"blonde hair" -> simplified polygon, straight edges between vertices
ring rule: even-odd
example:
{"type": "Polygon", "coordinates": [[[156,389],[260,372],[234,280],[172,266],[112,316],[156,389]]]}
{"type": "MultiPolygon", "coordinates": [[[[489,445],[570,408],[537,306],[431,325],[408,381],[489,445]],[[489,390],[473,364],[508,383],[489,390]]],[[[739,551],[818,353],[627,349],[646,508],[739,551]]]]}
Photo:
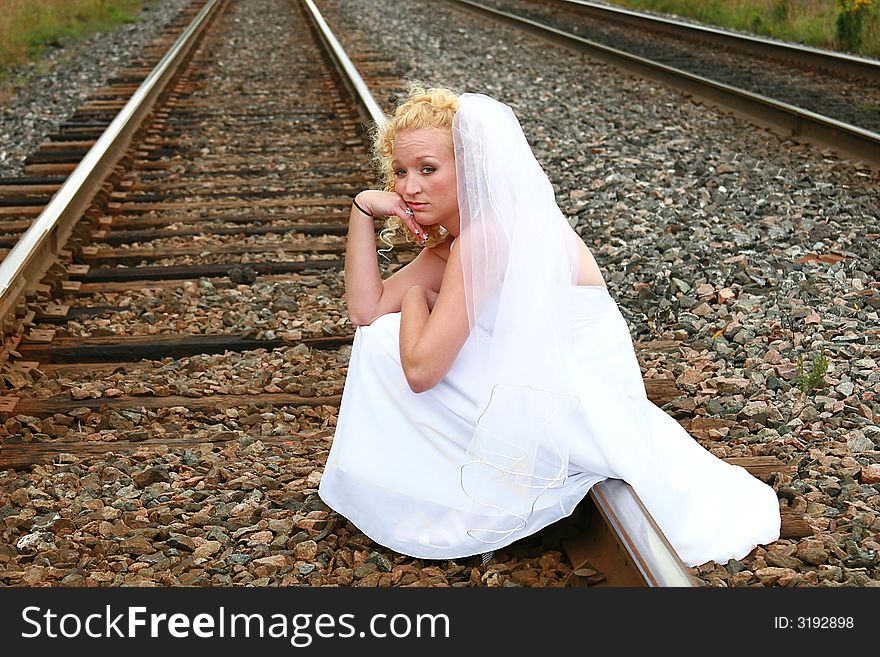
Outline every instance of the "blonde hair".
{"type": "MultiPolygon", "coordinates": [[[[426,88],[420,81],[410,81],[407,87],[407,99],[397,107],[393,115],[387,118],[385,124],[374,127],[373,140],[374,165],[376,165],[385,184],[385,191],[394,191],[396,177],[392,161],[393,145],[396,135],[403,131],[417,129],[437,129],[448,133],[450,150],[453,148],[451,131],[454,116],[459,107],[458,93],[446,88],[426,88]]],[[[414,237],[407,229],[400,218],[392,215],[386,218],[385,227],[379,232],[379,238],[390,248],[380,250],[384,252],[393,248],[392,237],[403,238],[407,243],[416,244],[414,237]]],[[[435,246],[447,238],[448,233],[441,225],[427,226],[428,240],[421,246],[430,247],[435,246]]]]}

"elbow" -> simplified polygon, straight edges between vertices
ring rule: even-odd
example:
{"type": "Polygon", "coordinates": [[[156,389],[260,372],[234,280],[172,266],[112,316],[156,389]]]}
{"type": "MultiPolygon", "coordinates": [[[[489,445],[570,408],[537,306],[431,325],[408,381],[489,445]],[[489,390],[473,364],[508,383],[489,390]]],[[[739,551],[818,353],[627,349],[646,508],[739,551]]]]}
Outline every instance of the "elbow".
{"type": "Polygon", "coordinates": [[[345,293],[345,303],[349,320],[354,326],[360,326],[369,325],[373,320],[371,313],[374,309],[370,304],[365,304],[362,298],[345,293]]]}
{"type": "Polygon", "coordinates": [[[407,375],[406,378],[410,388],[415,394],[420,394],[431,389],[436,385],[437,381],[435,381],[431,378],[418,375],[407,375]]]}
{"type": "Polygon", "coordinates": [[[376,319],[375,308],[367,309],[356,306],[348,305],[348,317],[351,323],[355,326],[364,326],[369,325],[376,319]]]}
{"type": "Polygon", "coordinates": [[[435,373],[424,367],[405,364],[403,369],[405,377],[410,388],[414,393],[419,394],[427,391],[433,388],[439,381],[443,377],[438,377],[435,373]]]}
{"type": "Polygon", "coordinates": [[[360,314],[355,312],[349,311],[348,316],[349,320],[353,326],[362,326],[369,325],[372,320],[368,319],[366,315],[360,314]]]}

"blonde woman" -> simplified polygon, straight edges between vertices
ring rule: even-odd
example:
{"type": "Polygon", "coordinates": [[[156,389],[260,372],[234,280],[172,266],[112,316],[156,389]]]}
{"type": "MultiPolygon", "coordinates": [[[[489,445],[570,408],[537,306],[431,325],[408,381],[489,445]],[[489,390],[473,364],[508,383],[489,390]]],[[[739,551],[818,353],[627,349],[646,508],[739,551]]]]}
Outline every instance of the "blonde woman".
{"type": "Polygon", "coordinates": [[[693,440],[680,425],[648,400],[628,329],[590,251],[558,209],[549,179],[538,164],[511,108],[487,96],[412,86],[409,97],[377,133],[375,150],[386,174],[386,189],[359,192],[352,206],[346,257],[346,297],[350,318],[357,327],[334,440],[319,490],[324,501],[378,543],[413,557],[441,559],[491,553],[571,513],[593,485],[607,478],[621,478],[632,485],[683,560],[690,565],[740,558],[779,537],[780,517],[775,491],[742,469],[719,460],[693,440]],[[379,275],[373,217],[389,217],[384,233],[401,232],[423,248],[414,260],[383,281],[379,275]]]}

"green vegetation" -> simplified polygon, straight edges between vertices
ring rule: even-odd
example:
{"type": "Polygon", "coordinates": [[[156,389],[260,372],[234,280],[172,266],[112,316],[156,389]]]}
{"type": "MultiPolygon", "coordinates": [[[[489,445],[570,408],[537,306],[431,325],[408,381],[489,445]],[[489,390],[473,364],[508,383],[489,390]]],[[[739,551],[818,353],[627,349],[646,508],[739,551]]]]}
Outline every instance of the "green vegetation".
{"type": "Polygon", "coordinates": [[[710,24],[769,36],[822,48],[851,52],[880,59],[880,1],[868,0],[612,0],[615,4],[634,9],[648,9],[688,17],[710,24]]]}
{"type": "MultiPolygon", "coordinates": [[[[872,0],[837,0],[839,12],[836,23],[838,44],[844,49],[855,52],[860,51],[865,31],[865,22],[871,15],[872,0]]],[[[876,34],[876,20],[874,25],[876,34]]],[[[877,14],[874,12],[875,19],[877,14]]]]}
{"type": "Polygon", "coordinates": [[[120,24],[134,22],[138,13],[151,4],[153,0],[0,0],[0,77],[4,77],[11,66],[21,63],[36,56],[46,47],[59,45],[63,39],[82,39],[103,31],[107,31],[120,24]]]}
{"type": "Polygon", "coordinates": [[[823,347],[821,354],[812,358],[812,369],[805,373],[803,355],[799,357],[799,374],[794,380],[794,385],[800,389],[803,393],[808,393],[815,389],[824,387],[827,383],[824,379],[824,375],[827,371],[828,365],[828,361],[823,347]]]}

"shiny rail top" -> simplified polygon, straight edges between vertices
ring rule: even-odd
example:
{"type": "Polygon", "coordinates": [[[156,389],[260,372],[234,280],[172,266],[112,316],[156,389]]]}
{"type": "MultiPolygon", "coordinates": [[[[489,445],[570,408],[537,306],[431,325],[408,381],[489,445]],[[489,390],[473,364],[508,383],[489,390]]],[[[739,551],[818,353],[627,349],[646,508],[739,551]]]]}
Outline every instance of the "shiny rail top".
{"type": "Polygon", "coordinates": [[[695,587],[697,583],[629,484],[619,479],[608,479],[593,486],[591,494],[596,505],[608,524],[620,538],[632,561],[638,569],[647,586],[652,587],[695,587]]]}
{"type": "Polygon", "coordinates": [[[385,117],[374,98],[368,87],[317,8],[312,0],[302,0],[305,6],[310,14],[336,65],[343,77],[343,81],[352,93],[355,100],[364,110],[368,119],[379,125],[385,122],[385,117]]]}

